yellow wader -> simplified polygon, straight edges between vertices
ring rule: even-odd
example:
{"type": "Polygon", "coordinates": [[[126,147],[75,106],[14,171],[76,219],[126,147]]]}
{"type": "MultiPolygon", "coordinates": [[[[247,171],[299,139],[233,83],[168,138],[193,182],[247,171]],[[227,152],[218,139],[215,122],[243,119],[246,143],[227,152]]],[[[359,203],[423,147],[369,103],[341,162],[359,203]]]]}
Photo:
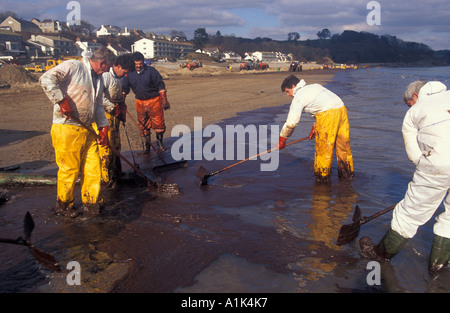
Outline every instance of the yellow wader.
{"type": "Polygon", "coordinates": [[[316,114],[315,130],[316,134],[315,141],[315,156],[314,171],[317,182],[328,182],[331,172],[333,157],[333,152],[335,149],[336,155],[339,178],[352,178],[354,173],[353,160],[350,145],[350,128],[346,109],[344,105],[342,108],[329,110],[316,114]]]}
{"type": "Polygon", "coordinates": [[[83,204],[100,204],[103,200],[99,198],[101,177],[100,168],[100,160],[98,152],[98,146],[96,142],[96,137],[87,130],[79,126],[69,125],[53,124],[51,131],[52,140],[55,151],[56,162],[59,168],[57,178],[57,199],[65,204],[73,204],[74,200],[74,187],[80,172],[81,174],[81,196],[83,204]]]}
{"type": "MultiPolygon", "coordinates": [[[[101,161],[101,177],[104,183],[109,183],[114,176],[120,174],[122,170],[120,164],[120,158],[108,147],[99,146],[99,153],[101,161]]],[[[117,151],[121,150],[120,134],[119,130],[120,122],[115,115],[105,112],[105,115],[109,123],[108,134],[108,139],[110,144],[114,146],[117,151]]],[[[98,129],[96,123],[92,124],[93,128],[98,135],[98,129]]]]}

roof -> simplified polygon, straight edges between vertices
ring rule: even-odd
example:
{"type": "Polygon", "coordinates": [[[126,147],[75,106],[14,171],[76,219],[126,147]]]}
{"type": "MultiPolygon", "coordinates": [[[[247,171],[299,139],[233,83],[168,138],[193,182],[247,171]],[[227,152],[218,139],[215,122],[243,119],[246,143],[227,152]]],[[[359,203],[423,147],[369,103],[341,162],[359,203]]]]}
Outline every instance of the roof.
{"type": "Polygon", "coordinates": [[[8,35],[20,37],[23,36],[19,33],[18,33],[5,29],[0,29],[0,34],[4,35],[8,35]]]}
{"type": "Polygon", "coordinates": [[[20,23],[21,25],[30,27],[39,29],[40,31],[40,29],[37,25],[30,21],[24,20],[19,18],[15,18],[11,16],[10,16],[6,19],[10,18],[20,23]]]}
{"type": "Polygon", "coordinates": [[[115,50],[119,52],[129,52],[128,50],[118,45],[113,44],[109,44],[107,45],[111,47],[115,50]]]}
{"type": "Polygon", "coordinates": [[[53,40],[66,41],[70,42],[74,42],[75,41],[62,37],[58,36],[46,35],[36,35],[39,36],[43,37],[53,40]]]}

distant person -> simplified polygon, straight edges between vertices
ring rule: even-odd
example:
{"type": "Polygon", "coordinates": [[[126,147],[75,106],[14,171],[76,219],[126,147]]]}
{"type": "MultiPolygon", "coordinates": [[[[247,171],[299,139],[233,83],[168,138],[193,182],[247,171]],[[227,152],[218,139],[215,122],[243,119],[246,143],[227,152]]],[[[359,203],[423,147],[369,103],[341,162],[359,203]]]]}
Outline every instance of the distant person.
{"type": "Polygon", "coordinates": [[[94,216],[98,214],[103,201],[100,196],[101,178],[100,158],[98,151],[98,145],[108,145],[108,123],[103,106],[103,97],[104,87],[101,75],[109,70],[116,60],[114,55],[108,48],[100,48],[92,53],[85,53],[82,61],[72,60],[66,61],[44,73],[40,79],[40,83],[47,96],[54,105],[53,114],[53,122],[51,130],[52,141],[55,152],[56,162],[59,167],[57,181],[57,197],[55,209],[55,213],[69,217],[77,217],[79,213],[74,206],[74,186],[81,172],[81,193],[83,213],[86,216],[94,216]],[[83,124],[90,126],[93,122],[97,124],[99,131],[98,141],[96,136],[75,121],[72,117],[78,117],[83,124]]]}
{"type": "MultiPolygon", "coordinates": [[[[117,57],[115,62],[108,72],[103,73],[102,77],[104,82],[105,88],[103,100],[106,117],[109,122],[108,134],[109,142],[117,151],[121,151],[120,130],[120,122],[125,123],[126,119],[127,106],[126,106],[122,90],[122,80],[126,75],[134,70],[134,63],[131,54],[125,54],[117,57]]],[[[118,179],[122,174],[121,160],[119,156],[112,151],[109,147],[100,147],[100,154],[102,165],[102,179],[107,187],[114,187],[118,179]]]]}
{"type": "Polygon", "coordinates": [[[350,144],[350,128],[346,108],[342,100],[335,94],[319,84],[306,85],[306,81],[298,79],[295,75],[291,75],[284,80],[280,89],[293,99],[290,108],[287,119],[280,133],[279,142],[275,148],[280,150],[286,148],[286,140],[292,135],[300,120],[303,110],[315,117],[315,123],[312,128],[309,140],[315,138],[315,151],[314,172],[317,183],[328,183],[330,180],[334,149],[336,153],[338,172],[339,179],[352,179],[354,175],[353,159],[350,144]]]}
{"type": "Polygon", "coordinates": [[[388,261],[397,254],[416,233],[419,227],[426,223],[434,214],[444,200],[445,211],[438,216],[433,228],[434,236],[429,261],[429,274],[434,277],[447,266],[450,256],[450,111],[450,93],[444,84],[436,81],[429,82],[421,81],[415,81],[407,87],[403,100],[410,108],[404,117],[402,131],[407,155],[416,167],[413,178],[409,184],[404,198],[395,206],[390,227],[378,245],[374,244],[370,238],[366,237],[359,239],[363,256],[380,261],[388,261]]]}
{"type": "Polygon", "coordinates": [[[167,94],[165,84],[163,79],[159,72],[153,67],[144,64],[144,56],[139,52],[135,52],[133,56],[135,71],[126,76],[123,81],[123,91],[126,96],[132,88],[135,95],[136,101],[136,110],[142,137],[146,138],[144,153],[150,153],[151,129],[155,130],[158,145],[161,150],[165,149],[163,142],[163,136],[166,130],[164,111],[170,108],[167,98],[167,94]]]}

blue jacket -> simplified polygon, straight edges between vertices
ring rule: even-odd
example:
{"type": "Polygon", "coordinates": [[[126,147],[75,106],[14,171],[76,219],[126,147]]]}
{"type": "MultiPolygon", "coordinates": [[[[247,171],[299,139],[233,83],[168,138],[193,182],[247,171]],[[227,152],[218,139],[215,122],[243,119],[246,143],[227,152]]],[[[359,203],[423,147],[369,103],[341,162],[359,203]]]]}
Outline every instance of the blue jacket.
{"type": "Polygon", "coordinates": [[[159,96],[159,90],[165,89],[165,84],[161,75],[155,68],[150,66],[144,65],[144,69],[139,73],[136,71],[130,72],[127,76],[123,78],[123,93],[128,94],[131,88],[135,94],[135,98],[139,100],[147,100],[154,97],[159,96]]]}

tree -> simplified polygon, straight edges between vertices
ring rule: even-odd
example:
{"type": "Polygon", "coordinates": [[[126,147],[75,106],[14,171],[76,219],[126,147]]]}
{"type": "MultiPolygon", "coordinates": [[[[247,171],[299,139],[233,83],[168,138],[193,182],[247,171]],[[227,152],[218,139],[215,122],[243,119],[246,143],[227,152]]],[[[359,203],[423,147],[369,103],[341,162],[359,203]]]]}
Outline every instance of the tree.
{"type": "Polygon", "coordinates": [[[13,18],[18,19],[18,15],[14,12],[10,11],[2,11],[4,12],[0,12],[0,23],[4,21],[4,20],[10,16],[13,18]]]}
{"type": "Polygon", "coordinates": [[[170,32],[170,36],[173,38],[179,38],[180,41],[186,41],[187,39],[187,38],[184,32],[182,31],[173,30],[170,32]]]}
{"type": "Polygon", "coordinates": [[[96,29],[96,27],[91,24],[87,21],[83,20],[82,19],[80,25],[71,25],[70,28],[71,31],[76,34],[85,36],[90,37],[94,34],[94,32],[96,29]]]}
{"type": "Polygon", "coordinates": [[[319,39],[324,39],[331,38],[331,33],[329,29],[325,28],[323,30],[318,32],[317,35],[319,39]]]}
{"type": "Polygon", "coordinates": [[[300,39],[300,34],[297,32],[291,32],[289,33],[288,34],[288,41],[296,41],[300,39]]]}
{"type": "Polygon", "coordinates": [[[207,33],[206,32],[205,28],[199,28],[194,31],[194,35],[193,42],[196,49],[200,49],[202,52],[205,45],[209,40],[209,37],[207,33]]]}

